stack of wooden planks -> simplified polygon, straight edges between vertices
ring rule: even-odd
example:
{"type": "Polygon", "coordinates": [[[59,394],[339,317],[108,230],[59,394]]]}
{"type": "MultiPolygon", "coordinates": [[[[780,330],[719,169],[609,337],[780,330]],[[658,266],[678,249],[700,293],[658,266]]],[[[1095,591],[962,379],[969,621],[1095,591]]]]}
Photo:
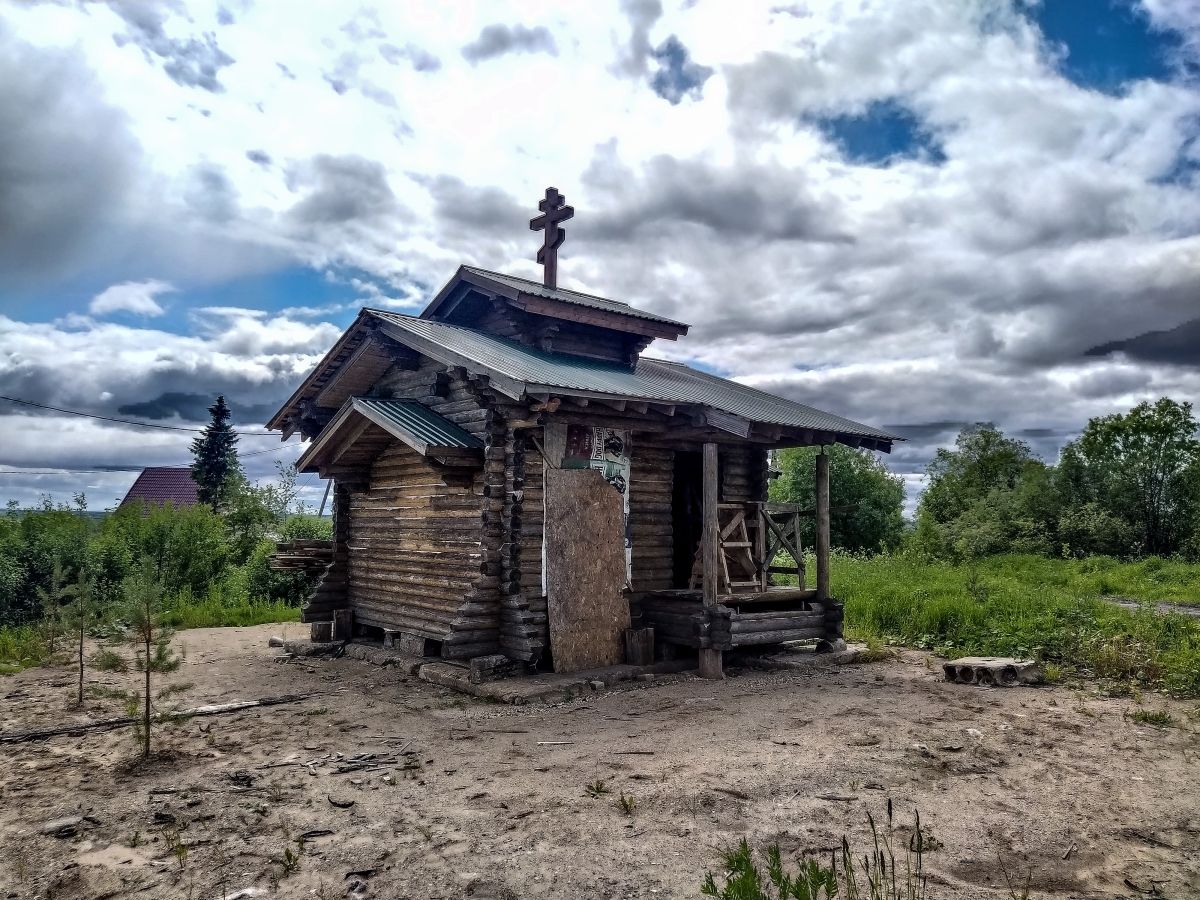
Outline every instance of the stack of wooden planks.
{"type": "Polygon", "coordinates": [[[271,569],[281,571],[300,571],[312,574],[322,572],[334,559],[334,541],[316,540],[298,540],[278,543],[269,563],[271,569]]]}

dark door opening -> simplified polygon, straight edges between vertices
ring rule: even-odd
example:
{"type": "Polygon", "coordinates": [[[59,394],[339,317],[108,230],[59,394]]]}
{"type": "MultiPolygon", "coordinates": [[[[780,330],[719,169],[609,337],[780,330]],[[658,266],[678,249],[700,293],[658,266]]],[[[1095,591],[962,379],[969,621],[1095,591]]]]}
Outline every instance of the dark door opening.
{"type": "Polygon", "coordinates": [[[689,583],[695,557],[702,535],[703,505],[702,453],[694,451],[676,451],[674,455],[672,506],[673,552],[672,585],[676,588],[687,588],[689,583]]]}

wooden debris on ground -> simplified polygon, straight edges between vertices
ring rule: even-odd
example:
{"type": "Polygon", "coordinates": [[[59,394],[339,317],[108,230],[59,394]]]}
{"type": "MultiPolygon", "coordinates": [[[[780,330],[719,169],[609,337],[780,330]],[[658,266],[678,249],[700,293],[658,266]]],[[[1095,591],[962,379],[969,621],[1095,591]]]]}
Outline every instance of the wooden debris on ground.
{"type": "MultiPolygon", "coordinates": [[[[64,735],[77,736],[89,732],[114,730],[138,725],[143,719],[139,716],[118,718],[0,734],[0,745],[41,740],[64,735]]],[[[299,702],[317,695],[313,694],[295,694],[256,700],[207,705],[182,710],[169,714],[166,718],[178,720],[236,712],[251,708],[264,707],[299,702]]]]}

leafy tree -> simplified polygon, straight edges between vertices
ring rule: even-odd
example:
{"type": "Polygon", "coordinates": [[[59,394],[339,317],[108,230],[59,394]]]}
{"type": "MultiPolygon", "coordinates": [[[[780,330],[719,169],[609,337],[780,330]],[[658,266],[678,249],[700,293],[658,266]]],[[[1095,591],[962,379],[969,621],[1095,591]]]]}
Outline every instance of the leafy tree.
{"type": "Polygon", "coordinates": [[[985,499],[995,489],[1013,489],[1029,468],[1044,467],[1025,442],[1009,437],[989,422],[963,428],[956,440],[954,450],[939,448],[927,471],[929,483],[920,501],[921,510],[928,513],[937,523],[947,523],[961,515],[973,502],[985,499]]]}
{"type": "Polygon", "coordinates": [[[975,558],[1001,552],[1050,553],[1054,548],[1054,528],[1057,512],[1048,467],[1035,457],[1026,442],[1008,437],[992,424],[978,424],[964,428],[958,435],[954,449],[940,448],[928,468],[928,485],[919,503],[914,540],[917,547],[931,555],[958,558],[975,558]]]}
{"type": "MultiPolygon", "coordinates": [[[[1074,511],[1092,504],[1105,513],[1105,520],[1125,522],[1137,541],[1142,552],[1165,554],[1175,552],[1194,532],[1200,512],[1200,441],[1197,437],[1198,425],[1189,402],[1180,403],[1165,397],[1152,404],[1143,401],[1128,412],[1090,419],[1080,438],[1064,448],[1059,466],[1059,485],[1065,504],[1074,511]]],[[[1114,530],[1106,525],[1101,530],[1109,534],[1114,530]]],[[[1095,510],[1085,516],[1096,521],[1095,510]]],[[[1084,514],[1072,512],[1073,519],[1084,514]]]]}
{"type": "MultiPolygon", "coordinates": [[[[838,511],[831,513],[831,542],[833,546],[851,550],[882,551],[898,547],[904,528],[903,514],[904,487],[902,478],[891,474],[875,454],[835,444],[825,448],[830,458],[830,506],[838,511]]],[[[821,448],[801,447],[778,451],[774,460],[781,473],[770,486],[769,496],[772,501],[795,503],[806,509],[815,508],[815,460],[821,448]]],[[[802,523],[805,544],[812,547],[815,542],[815,519],[807,518],[802,523]]]]}
{"type": "Polygon", "coordinates": [[[211,420],[202,433],[192,443],[191,447],[194,457],[191,474],[198,486],[199,499],[217,511],[225,499],[230,479],[241,471],[236,448],[238,437],[229,422],[231,414],[223,396],[219,395],[209,410],[211,420]]]}

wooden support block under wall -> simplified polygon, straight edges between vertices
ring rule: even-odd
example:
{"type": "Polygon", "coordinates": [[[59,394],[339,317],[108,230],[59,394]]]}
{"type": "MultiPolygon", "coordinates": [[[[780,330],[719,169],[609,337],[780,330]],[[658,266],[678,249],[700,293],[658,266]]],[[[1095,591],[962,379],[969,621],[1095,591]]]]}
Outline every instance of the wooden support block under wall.
{"type": "Polygon", "coordinates": [[[332,636],[332,640],[337,641],[342,641],[349,640],[352,636],[352,611],[347,609],[333,610],[332,636]]]}
{"type": "Polygon", "coordinates": [[[624,635],[626,663],[632,665],[651,665],[654,660],[654,630],[652,626],[642,628],[629,628],[625,630],[624,635]]]}
{"type": "Polygon", "coordinates": [[[721,679],[725,677],[723,669],[723,653],[720,649],[702,648],[699,651],[698,664],[698,672],[701,677],[712,679],[721,679]]]}
{"type": "Polygon", "coordinates": [[[394,649],[405,654],[422,657],[439,655],[437,649],[437,642],[409,632],[397,631],[394,641],[394,649]]]}
{"type": "Polygon", "coordinates": [[[312,622],[310,628],[310,640],[314,643],[330,643],[333,639],[334,622],[312,622]]]}

